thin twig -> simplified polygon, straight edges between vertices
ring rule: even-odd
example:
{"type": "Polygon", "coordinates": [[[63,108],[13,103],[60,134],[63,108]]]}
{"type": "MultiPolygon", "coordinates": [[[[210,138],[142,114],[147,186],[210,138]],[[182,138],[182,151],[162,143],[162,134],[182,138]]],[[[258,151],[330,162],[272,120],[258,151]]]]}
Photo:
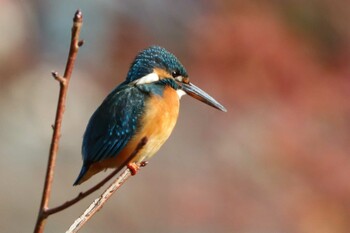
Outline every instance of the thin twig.
{"type": "MultiPolygon", "coordinates": [[[[84,192],[80,192],[76,197],[58,206],[44,210],[44,214],[48,216],[54,214],[63,210],[73,205],[89,195],[99,189],[105,184],[119,172],[123,167],[116,169],[112,172],[105,178],[94,186],[84,192]]],[[[147,142],[147,138],[145,136],[140,142],[137,147],[132,153],[129,157],[131,159],[138,153],[147,142]]],[[[142,164],[146,165],[146,161],[142,164]]],[[[128,160],[126,163],[129,162],[128,160]]]]}
{"type": "Polygon", "coordinates": [[[47,168],[41,202],[36,224],[35,226],[34,233],[43,233],[46,221],[48,215],[44,213],[48,209],[48,205],[51,193],[53,179],[54,177],[54,170],[58,149],[59,141],[61,134],[61,126],[64,113],[66,99],[68,86],[74,66],[75,59],[76,59],[79,47],[83,44],[82,41],[79,41],[79,36],[82,25],[82,21],[83,19],[81,10],[77,10],[74,16],[73,21],[73,25],[71,35],[71,41],[70,48],[65,70],[63,77],[59,76],[57,72],[53,72],[52,74],[56,80],[60,82],[60,89],[58,102],[57,106],[55,122],[53,126],[53,134],[50,148],[48,161],[47,168]]]}
{"type": "MultiPolygon", "coordinates": [[[[67,233],[76,233],[95,213],[101,209],[106,202],[113,194],[116,191],[124,184],[129,177],[133,175],[134,170],[132,172],[130,168],[125,170],[124,170],[112,184],[102,193],[100,197],[96,198],[93,202],[78,219],[75,220],[75,221],[66,232],[67,233]]],[[[140,142],[137,147],[130,156],[130,158],[133,158],[144,146],[147,142],[147,138],[143,138],[140,142]]],[[[141,162],[139,166],[139,167],[143,167],[147,165],[147,162],[141,162]]]]}
{"type": "Polygon", "coordinates": [[[120,171],[120,169],[116,169],[105,178],[101,181],[91,188],[84,192],[80,192],[76,197],[56,207],[50,208],[45,211],[46,216],[47,215],[51,215],[61,211],[73,205],[78,202],[92,193],[96,191],[109,181],[112,178],[120,171]]]}
{"type": "Polygon", "coordinates": [[[125,169],[121,174],[106,190],[99,198],[95,199],[93,203],[89,206],[81,216],[77,219],[75,221],[66,232],[67,233],[74,233],[78,231],[98,210],[102,208],[103,204],[107,201],[116,190],[121,187],[124,182],[131,176],[131,173],[129,169],[125,169]]]}

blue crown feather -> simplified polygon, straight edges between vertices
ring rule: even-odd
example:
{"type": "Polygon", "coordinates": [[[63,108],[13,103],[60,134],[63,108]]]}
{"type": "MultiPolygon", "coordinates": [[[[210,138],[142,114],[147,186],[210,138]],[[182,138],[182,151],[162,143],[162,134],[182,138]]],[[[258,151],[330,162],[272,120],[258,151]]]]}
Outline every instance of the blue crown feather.
{"type": "Polygon", "coordinates": [[[181,76],[188,77],[187,73],[184,67],[180,62],[174,55],[163,48],[158,46],[152,46],[140,52],[136,57],[134,61],[131,66],[126,78],[126,83],[130,83],[148,74],[152,73],[154,68],[160,68],[165,70],[169,72],[177,71],[181,76]]]}

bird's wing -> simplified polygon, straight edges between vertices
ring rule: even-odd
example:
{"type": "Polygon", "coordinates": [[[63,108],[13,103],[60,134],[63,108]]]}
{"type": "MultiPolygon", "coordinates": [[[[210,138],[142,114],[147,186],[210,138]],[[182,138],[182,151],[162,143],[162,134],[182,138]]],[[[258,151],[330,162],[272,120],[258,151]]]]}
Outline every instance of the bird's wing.
{"type": "Polygon", "coordinates": [[[117,88],[108,96],[92,116],[89,122],[83,139],[82,152],[85,166],[86,165],[116,156],[124,148],[136,131],[138,127],[139,120],[143,112],[145,96],[138,88],[129,87],[127,88],[117,88]]]}

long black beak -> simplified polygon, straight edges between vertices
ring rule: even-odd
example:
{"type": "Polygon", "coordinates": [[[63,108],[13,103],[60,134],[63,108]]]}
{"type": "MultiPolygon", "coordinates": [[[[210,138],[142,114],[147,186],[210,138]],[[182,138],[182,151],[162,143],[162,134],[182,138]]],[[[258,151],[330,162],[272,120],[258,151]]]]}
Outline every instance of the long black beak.
{"type": "Polygon", "coordinates": [[[182,89],[184,91],[189,95],[194,98],[215,108],[224,112],[227,112],[226,108],[205,92],[193,84],[191,83],[181,83],[182,89]]]}

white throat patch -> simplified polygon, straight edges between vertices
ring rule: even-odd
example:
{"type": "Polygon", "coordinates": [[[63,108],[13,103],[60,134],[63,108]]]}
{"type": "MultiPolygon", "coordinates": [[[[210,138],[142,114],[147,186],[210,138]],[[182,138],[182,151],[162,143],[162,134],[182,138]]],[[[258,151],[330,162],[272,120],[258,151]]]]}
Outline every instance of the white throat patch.
{"type": "Polygon", "coordinates": [[[180,100],[182,96],[186,95],[186,92],[182,91],[184,90],[179,89],[177,90],[176,91],[178,95],[178,96],[180,100]]]}

